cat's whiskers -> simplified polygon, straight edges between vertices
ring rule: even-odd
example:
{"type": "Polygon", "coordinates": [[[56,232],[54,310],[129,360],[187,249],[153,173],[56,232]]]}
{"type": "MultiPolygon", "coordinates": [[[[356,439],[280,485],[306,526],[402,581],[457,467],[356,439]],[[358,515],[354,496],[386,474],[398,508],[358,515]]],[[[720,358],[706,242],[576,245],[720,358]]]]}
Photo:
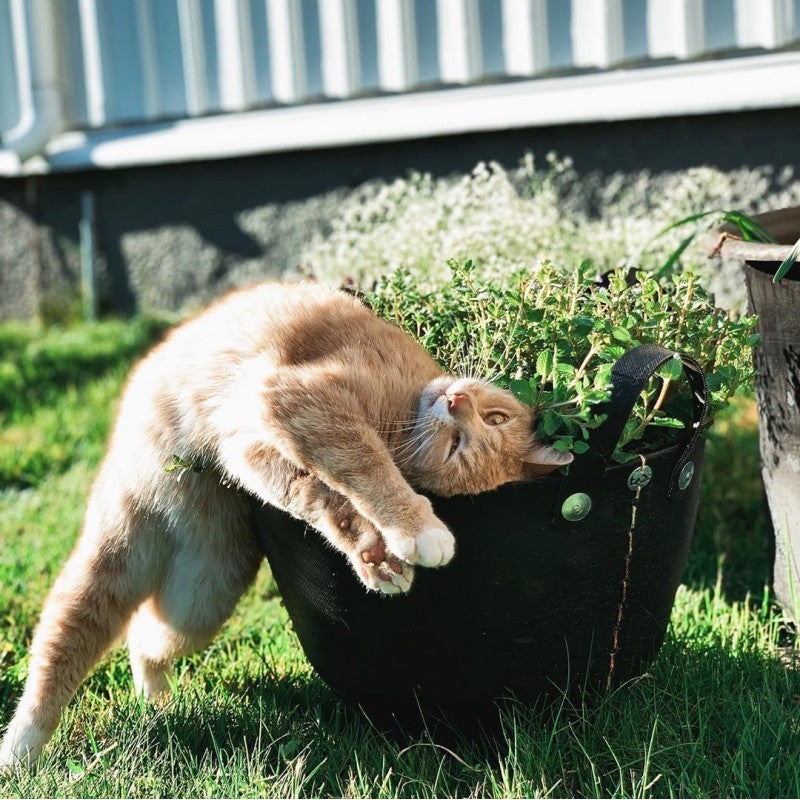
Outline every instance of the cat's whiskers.
{"type": "Polygon", "coordinates": [[[393,452],[401,453],[409,449],[418,443],[421,439],[425,438],[428,434],[435,433],[438,428],[436,426],[432,427],[429,425],[421,424],[418,431],[416,433],[394,447],[390,448],[393,452]]]}
{"type": "Polygon", "coordinates": [[[438,430],[434,429],[418,446],[409,456],[399,461],[395,461],[396,466],[400,468],[411,462],[421,452],[426,448],[434,438],[438,430]]]}
{"type": "Polygon", "coordinates": [[[396,446],[390,447],[390,450],[396,455],[402,454],[416,444],[429,432],[427,428],[423,428],[420,432],[396,446]]]}

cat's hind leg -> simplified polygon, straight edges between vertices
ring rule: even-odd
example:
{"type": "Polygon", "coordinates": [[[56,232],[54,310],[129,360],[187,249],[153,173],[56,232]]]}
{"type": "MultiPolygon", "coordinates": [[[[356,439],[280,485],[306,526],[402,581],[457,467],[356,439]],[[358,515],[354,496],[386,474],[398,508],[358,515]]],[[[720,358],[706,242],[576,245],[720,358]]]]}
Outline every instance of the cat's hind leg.
{"type": "Polygon", "coordinates": [[[262,558],[244,512],[241,519],[220,521],[216,528],[187,531],[181,536],[167,563],[163,584],[137,610],[128,629],[128,644],[135,689],[147,699],[156,700],[165,695],[169,688],[169,678],[174,660],[204,648],[231,614],[242,594],[253,581],[262,558]]]}
{"type": "Polygon", "coordinates": [[[62,710],[88,672],[120,635],[137,605],[151,592],[158,575],[158,538],[138,513],[132,497],[120,490],[106,489],[97,492],[90,502],[82,536],[48,596],[32,642],[28,676],[22,696],[0,746],[0,768],[20,762],[29,763],[36,759],[57,725],[62,710]]]}
{"type": "Polygon", "coordinates": [[[152,597],[139,607],[129,625],[127,638],[133,681],[136,693],[151,701],[155,701],[163,697],[168,693],[173,661],[177,658],[191,653],[202,648],[207,642],[206,638],[197,639],[180,632],[164,621],[152,597]]]}

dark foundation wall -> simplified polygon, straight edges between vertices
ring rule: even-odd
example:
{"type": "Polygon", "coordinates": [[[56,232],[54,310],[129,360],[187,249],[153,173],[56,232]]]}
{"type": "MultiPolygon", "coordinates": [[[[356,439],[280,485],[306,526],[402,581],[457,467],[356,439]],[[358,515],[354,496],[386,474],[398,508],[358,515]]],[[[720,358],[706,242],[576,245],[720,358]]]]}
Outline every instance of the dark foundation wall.
{"type": "Polygon", "coordinates": [[[317,232],[325,230],[348,190],[372,179],[402,176],[412,169],[440,175],[469,171],[478,161],[492,159],[513,167],[527,150],[541,157],[550,150],[572,157],[578,173],[650,170],[653,174],[707,164],[723,170],[766,165],[799,167],[800,161],[800,109],[516,130],[322,150],[270,154],[258,157],[125,170],[64,173],[26,179],[0,180],[0,318],[31,317],[42,310],[51,316],[77,302],[79,269],[78,226],[81,192],[95,193],[99,260],[98,277],[103,310],[172,309],[202,303],[231,286],[296,267],[304,244],[317,232]]]}

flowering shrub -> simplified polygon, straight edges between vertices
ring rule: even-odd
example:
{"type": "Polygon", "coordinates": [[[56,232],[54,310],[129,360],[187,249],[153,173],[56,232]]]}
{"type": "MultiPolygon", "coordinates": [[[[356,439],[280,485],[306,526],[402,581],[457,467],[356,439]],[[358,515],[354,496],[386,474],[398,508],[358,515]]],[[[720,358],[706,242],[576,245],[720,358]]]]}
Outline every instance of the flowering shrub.
{"type": "MultiPolygon", "coordinates": [[[[489,377],[535,408],[539,416],[539,435],[564,451],[584,452],[589,430],[602,422],[596,407],[608,398],[612,364],[627,350],[641,343],[656,343],[696,358],[706,373],[712,400],[712,413],[727,404],[736,389],[751,378],[751,346],[757,343],[754,317],[739,318],[716,308],[691,272],[677,275],[666,285],[641,271],[632,276],[624,269],[608,274],[605,285],[596,284],[593,271],[584,266],[567,275],[547,263],[536,269],[517,272],[501,283],[477,276],[473,263],[451,261],[452,281],[433,289],[424,287],[409,271],[399,271],[381,281],[365,299],[376,312],[411,333],[448,372],[489,377]]],[[[667,443],[691,418],[691,401],[679,358],[661,368],[641,395],[613,456],[621,462],[667,443]]]]}
{"type": "MultiPolygon", "coordinates": [[[[708,167],[655,176],[650,173],[578,176],[570,160],[550,155],[544,168],[537,167],[532,155],[526,156],[516,169],[507,171],[495,163],[477,165],[470,175],[448,179],[417,173],[390,183],[368,183],[346,201],[329,234],[311,241],[302,258],[316,276],[335,281],[348,277],[363,285],[400,267],[431,281],[445,280],[447,259],[472,260],[481,276],[499,277],[547,260],[568,271],[590,258],[599,272],[627,263],[647,270],[658,267],[686,235],[677,230],[652,242],[653,236],[671,222],[710,208],[735,208],[747,214],[800,202],[800,185],[789,168],[776,176],[766,167],[725,173],[708,167]]],[[[697,242],[683,254],[683,266],[692,266],[711,289],[730,296],[725,273],[710,265],[703,245],[697,242]]],[[[734,300],[742,296],[738,286],[733,291],[734,300]]]]}

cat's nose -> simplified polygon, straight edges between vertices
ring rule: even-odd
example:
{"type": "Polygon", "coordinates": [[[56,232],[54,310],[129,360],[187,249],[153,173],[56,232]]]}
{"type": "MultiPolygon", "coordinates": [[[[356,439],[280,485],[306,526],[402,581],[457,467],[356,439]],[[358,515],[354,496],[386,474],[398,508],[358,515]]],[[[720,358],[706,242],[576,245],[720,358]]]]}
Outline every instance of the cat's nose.
{"type": "Polygon", "coordinates": [[[455,411],[458,407],[463,405],[467,400],[467,395],[462,393],[454,393],[447,396],[448,411],[455,411]]]}

